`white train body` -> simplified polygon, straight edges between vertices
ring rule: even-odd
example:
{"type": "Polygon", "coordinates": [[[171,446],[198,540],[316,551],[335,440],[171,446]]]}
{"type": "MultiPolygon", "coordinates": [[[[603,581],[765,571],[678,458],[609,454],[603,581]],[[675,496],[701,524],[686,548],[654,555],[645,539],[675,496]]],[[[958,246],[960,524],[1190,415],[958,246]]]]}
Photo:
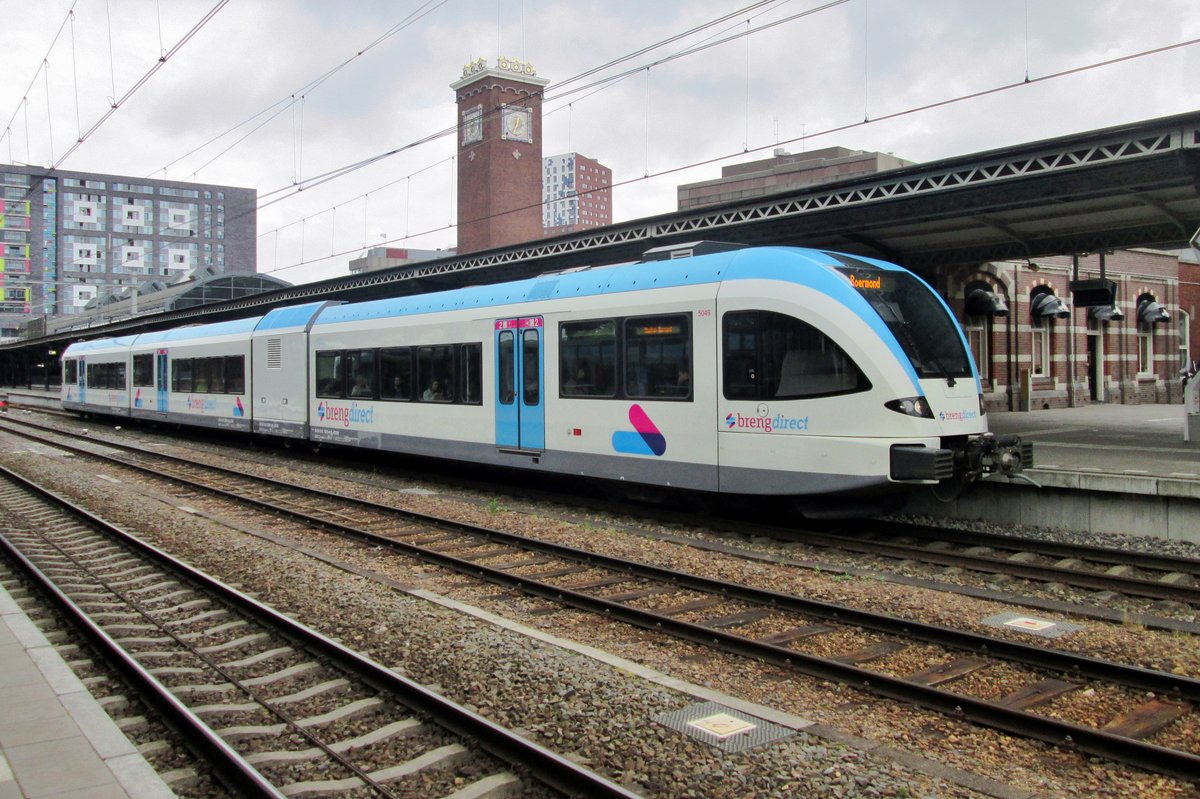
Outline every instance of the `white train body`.
{"type": "Polygon", "coordinates": [[[152,384],[150,403],[137,389],[79,396],[64,382],[64,407],[251,431],[261,434],[656,486],[743,495],[780,495],[812,500],[889,495],[906,486],[970,479],[988,470],[1019,470],[1030,454],[1013,441],[999,445],[987,434],[977,375],[961,332],[942,300],[912,273],[883,262],[811,250],[762,248],[553,274],[518,282],[352,304],[317,303],[273,310],[262,317],[71,346],[64,354],[65,370],[90,368],[95,359],[126,356],[129,372],[140,355],[140,382],[152,384]],[[198,359],[218,359],[233,375],[244,361],[244,386],[224,376],[222,385],[181,382],[180,369],[197,370],[198,359]]]}

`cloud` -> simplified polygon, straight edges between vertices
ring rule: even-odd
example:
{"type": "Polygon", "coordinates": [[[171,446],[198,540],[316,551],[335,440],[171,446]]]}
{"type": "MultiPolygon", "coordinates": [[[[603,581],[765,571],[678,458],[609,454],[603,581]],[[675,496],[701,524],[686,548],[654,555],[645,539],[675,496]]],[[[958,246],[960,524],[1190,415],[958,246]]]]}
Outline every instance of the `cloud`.
{"type": "MultiPolygon", "coordinates": [[[[1060,0],[1022,5],[981,0],[853,0],[771,28],[768,23],[823,5],[799,0],[770,4],[747,25],[744,17],[669,44],[596,76],[648,65],[712,38],[752,30],[754,35],[640,71],[614,84],[564,96],[567,79],[746,5],[715,0],[581,0],[474,0],[397,4],[383,0],[336,4],[314,0],[229,3],[71,156],[64,169],[138,175],[175,178],[256,187],[261,195],[414,142],[456,123],[452,83],[470,59],[503,54],[529,61],[550,81],[544,126],[545,154],[574,150],[599,159],[614,170],[617,220],[673,211],[677,184],[719,177],[722,164],[765,157],[778,142],[793,151],[839,145],[927,161],[1194,109],[1200,105],[1200,48],[1195,47],[1040,82],[1042,76],[1200,36],[1200,17],[1186,0],[1060,0]],[[272,106],[349,59],[341,69],[242,142],[222,154],[247,128],[193,153],[210,139],[272,106]],[[907,115],[906,110],[1010,84],[1012,89],[907,115]],[[429,11],[421,20],[357,55],[413,12],[429,11]]],[[[0,159],[46,163],[60,155],[206,13],[215,0],[182,0],[163,4],[82,3],[49,55],[50,71],[23,93],[72,3],[46,0],[9,15],[6,46],[0,53],[0,121],[14,120],[0,143],[0,159]]],[[[396,246],[443,247],[454,245],[454,136],[410,149],[323,186],[312,186],[260,212],[259,267],[293,281],[344,274],[349,252],[393,238],[396,246]]]]}

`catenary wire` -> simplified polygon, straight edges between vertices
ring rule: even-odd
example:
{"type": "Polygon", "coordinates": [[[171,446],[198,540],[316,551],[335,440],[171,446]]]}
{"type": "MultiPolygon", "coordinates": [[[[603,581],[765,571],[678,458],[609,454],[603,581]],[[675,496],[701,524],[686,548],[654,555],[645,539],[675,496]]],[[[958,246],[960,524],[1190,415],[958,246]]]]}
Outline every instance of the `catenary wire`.
{"type": "MultiPolygon", "coordinates": [[[[783,145],[797,143],[911,115],[1037,84],[1199,44],[1200,37],[1180,42],[1084,65],[1033,78],[1026,78],[994,87],[925,104],[882,115],[824,129],[770,144],[700,160],[664,169],[648,174],[613,183],[604,189],[620,188],[694,168],[714,164],[750,153],[760,152],[783,145]]],[[[280,272],[360,251],[362,247],[353,247],[318,259],[290,264],[269,271],[280,272]]],[[[456,226],[450,224],[428,228],[402,237],[391,238],[379,244],[385,244],[444,231],[456,226]]],[[[505,214],[542,206],[540,202],[521,209],[506,209],[505,214]]],[[[466,222],[483,221],[492,217],[480,217],[466,222]]]]}

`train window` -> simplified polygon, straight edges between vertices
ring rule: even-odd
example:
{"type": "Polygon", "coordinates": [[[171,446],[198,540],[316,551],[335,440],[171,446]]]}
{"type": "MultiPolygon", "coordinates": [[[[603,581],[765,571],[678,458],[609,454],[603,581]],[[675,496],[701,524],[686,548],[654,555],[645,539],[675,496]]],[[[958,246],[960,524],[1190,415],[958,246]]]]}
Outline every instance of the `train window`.
{"type": "Polygon", "coordinates": [[[499,403],[510,406],[515,400],[515,393],[513,383],[513,378],[515,370],[515,337],[512,331],[504,331],[500,332],[498,346],[499,403]]]}
{"type": "Polygon", "coordinates": [[[460,395],[464,404],[482,404],[482,382],[481,378],[482,362],[482,345],[478,343],[460,345],[460,367],[458,371],[461,380],[460,395]]]}
{"type": "Polygon", "coordinates": [[[616,323],[612,320],[601,320],[572,323],[565,323],[560,326],[560,395],[564,397],[614,397],[616,389],[616,354],[617,350],[616,323]]]}
{"type": "Polygon", "coordinates": [[[173,359],[171,363],[172,391],[175,393],[187,393],[192,391],[193,382],[192,379],[192,359],[173,359]]]}
{"type": "Polygon", "coordinates": [[[245,356],[240,355],[236,356],[225,356],[224,361],[225,391],[231,394],[241,394],[245,392],[245,356]]]}
{"type": "Polygon", "coordinates": [[[685,315],[662,316],[624,319],[624,379],[626,396],[633,398],[665,398],[690,399],[692,386],[691,369],[691,339],[689,317],[685,315]]]}
{"type": "Polygon", "coordinates": [[[412,399],[412,361],[411,350],[406,347],[400,348],[380,349],[379,354],[379,368],[381,397],[386,400],[399,401],[408,401],[412,399]]]}
{"type": "Polygon", "coordinates": [[[324,398],[340,398],[344,396],[343,387],[343,359],[341,351],[325,351],[316,353],[316,396],[324,398]]]}
{"type": "Polygon", "coordinates": [[[133,385],[139,387],[153,387],[153,354],[147,353],[133,356],[133,385]]]}
{"type": "Polygon", "coordinates": [[[540,378],[539,339],[540,333],[537,328],[528,328],[522,332],[522,359],[523,373],[522,377],[523,391],[523,403],[528,406],[537,406],[540,401],[540,378]]]}
{"type": "Polygon", "coordinates": [[[934,292],[916,276],[902,272],[847,267],[839,269],[879,315],[897,340],[920,378],[971,377],[972,371],[957,325],[947,309],[934,292]]]}
{"type": "Polygon", "coordinates": [[[192,391],[196,393],[210,393],[210,363],[214,359],[196,358],[191,360],[193,385],[192,391]]]}
{"type": "Polygon", "coordinates": [[[78,361],[74,359],[69,359],[64,362],[64,371],[63,382],[66,384],[78,384],[78,361]]]}
{"type": "Polygon", "coordinates": [[[453,402],[455,380],[454,347],[450,345],[418,347],[418,383],[422,388],[421,401],[430,402],[453,402]]]}
{"type": "Polygon", "coordinates": [[[868,390],[872,385],[844,350],[823,333],[811,325],[786,315],[767,311],[744,311],[727,313],[723,321],[723,381],[725,398],[733,400],[790,399],[835,395],[868,390]]]}
{"type": "Polygon", "coordinates": [[[348,383],[348,396],[358,398],[366,398],[370,399],[376,397],[376,387],[375,350],[357,350],[345,352],[345,373],[348,383]]]}
{"type": "Polygon", "coordinates": [[[206,367],[208,374],[208,393],[226,393],[226,388],[224,370],[224,357],[205,358],[206,363],[206,367]]]}
{"type": "Polygon", "coordinates": [[[86,387],[91,388],[123,391],[127,389],[126,378],[126,363],[100,363],[98,364],[88,364],[85,370],[86,387]]]}

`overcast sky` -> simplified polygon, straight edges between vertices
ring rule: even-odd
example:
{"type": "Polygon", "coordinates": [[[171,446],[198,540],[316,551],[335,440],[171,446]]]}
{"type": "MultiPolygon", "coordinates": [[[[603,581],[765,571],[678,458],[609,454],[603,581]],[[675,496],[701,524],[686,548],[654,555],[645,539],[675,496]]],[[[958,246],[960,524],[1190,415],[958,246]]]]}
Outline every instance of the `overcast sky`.
{"type": "Polygon", "coordinates": [[[295,283],[347,274],[347,262],[371,245],[446,249],[455,245],[454,136],[443,136],[297,194],[277,191],[416,142],[456,124],[452,84],[470,59],[502,55],[530,62],[549,83],[544,121],[544,155],[576,150],[613,169],[616,221],[674,211],[677,184],[720,177],[720,166],[768,156],[776,145],[793,152],[840,146],[926,161],[1200,109],[1200,44],[1087,70],[1088,65],[1200,38],[1196,0],[787,0],[769,2],[583,80],[567,80],[754,4],[751,0],[344,0],[231,0],[175,51],[171,52],[220,0],[0,0],[5,46],[0,51],[0,161],[98,172],[253,187],[260,192],[258,269],[295,283]],[[168,60],[85,140],[75,144],[169,52],[168,60]],[[925,111],[902,112],[1026,81],[1032,83],[925,111]],[[597,78],[639,68],[621,81],[570,93],[597,78]],[[659,63],[691,48],[749,32],[723,44],[659,63]],[[342,68],[315,87],[317,79],[344,63],[342,68]]]}

